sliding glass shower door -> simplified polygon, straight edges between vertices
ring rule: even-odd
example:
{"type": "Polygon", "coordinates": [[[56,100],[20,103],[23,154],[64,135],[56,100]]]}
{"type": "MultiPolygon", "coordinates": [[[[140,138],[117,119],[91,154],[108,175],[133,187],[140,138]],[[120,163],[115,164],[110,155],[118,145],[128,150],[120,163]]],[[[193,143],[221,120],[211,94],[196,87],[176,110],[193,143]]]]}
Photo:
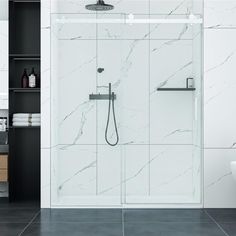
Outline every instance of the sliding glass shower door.
{"type": "Polygon", "coordinates": [[[51,119],[52,134],[51,141],[52,145],[51,158],[51,184],[52,206],[126,206],[169,204],[201,204],[201,65],[201,21],[197,18],[192,21],[179,15],[162,18],[160,16],[112,14],[52,14],[51,57],[51,119]],[[116,97],[114,101],[114,107],[119,138],[119,143],[115,146],[108,145],[105,138],[105,131],[108,124],[107,139],[113,144],[117,138],[112,109],[108,123],[108,114],[109,100],[97,99],[91,99],[91,95],[96,98],[107,96],[109,92],[109,82],[116,97]]]}

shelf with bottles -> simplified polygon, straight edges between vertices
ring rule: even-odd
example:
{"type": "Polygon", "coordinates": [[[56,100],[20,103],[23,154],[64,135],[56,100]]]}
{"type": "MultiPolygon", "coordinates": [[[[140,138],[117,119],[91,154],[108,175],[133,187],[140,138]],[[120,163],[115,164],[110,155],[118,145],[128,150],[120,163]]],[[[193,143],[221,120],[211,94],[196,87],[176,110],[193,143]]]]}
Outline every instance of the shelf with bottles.
{"type": "Polygon", "coordinates": [[[40,92],[40,73],[39,75],[40,68],[39,64],[35,63],[29,64],[23,63],[23,65],[20,61],[20,63],[16,65],[14,63],[14,68],[10,73],[10,78],[9,83],[10,91],[17,92],[40,92]]]}

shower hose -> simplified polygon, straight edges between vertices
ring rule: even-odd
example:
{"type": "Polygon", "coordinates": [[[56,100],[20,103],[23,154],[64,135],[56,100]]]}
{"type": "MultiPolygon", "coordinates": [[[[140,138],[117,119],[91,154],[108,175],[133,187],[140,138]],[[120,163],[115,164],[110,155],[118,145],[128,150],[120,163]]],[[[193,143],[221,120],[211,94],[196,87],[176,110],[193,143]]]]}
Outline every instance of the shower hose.
{"type": "Polygon", "coordinates": [[[105,139],[107,143],[111,146],[116,146],[118,144],[119,140],[119,136],[118,132],[116,119],[115,112],[114,104],[115,96],[114,92],[111,92],[111,85],[109,82],[109,99],[108,114],[106,127],[105,134],[105,139]],[[116,137],[116,142],[112,143],[108,140],[108,127],[110,122],[111,108],[111,102],[112,104],[112,109],[114,122],[116,137]]]}

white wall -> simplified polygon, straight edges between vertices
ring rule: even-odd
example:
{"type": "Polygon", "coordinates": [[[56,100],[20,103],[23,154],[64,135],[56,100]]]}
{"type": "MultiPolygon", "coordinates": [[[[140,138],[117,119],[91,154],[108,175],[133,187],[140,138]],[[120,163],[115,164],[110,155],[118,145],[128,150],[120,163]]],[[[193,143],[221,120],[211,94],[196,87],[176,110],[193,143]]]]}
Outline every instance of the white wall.
{"type": "Polygon", "coordinates": [[[228,1],[224,0],[218,1],[205,0],[205,13],[204,36],[205,43],[204,48],[204,70],[205,74],[204,79],[204,85],[205,89],[204,93],[204,114],[205,118],[204,123],[205,135],[204,133],[205,143],[205,147],[204,158],[205,162],[204,194],[204,205],[206,208],[211,207],[236,207],[236,182],[233,180],[230,168],[230,161],[236,161],[236,107],[235,103],[236,99],[236,1],[228,1]]]}
{"type": "Polygon", "coordinates": [[[3,20],[7,20],[8,18],[8,0],[1,0],[0,3],[0,21],[3,20]]]}

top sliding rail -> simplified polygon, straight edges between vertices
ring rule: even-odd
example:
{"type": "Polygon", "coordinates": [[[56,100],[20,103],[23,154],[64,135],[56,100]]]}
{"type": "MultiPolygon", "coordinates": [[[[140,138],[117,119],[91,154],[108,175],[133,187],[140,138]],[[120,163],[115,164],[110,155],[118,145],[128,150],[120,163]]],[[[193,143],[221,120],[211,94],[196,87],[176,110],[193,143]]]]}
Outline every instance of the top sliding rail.
{"type": "Polygon", "coordinates": [[[89,19],[83,18],[85,19],[79,18],[81,19],[69,18],[65,18],[61,17],[63,18],[56,19],[56,23],[63,24],[70,24],[68,23],[76,24],[80,23],[81,24],[85,23],[86,24],[202,24],[203,22],[204,21],[200,18],[192,19],[187,18],[183,19],[148,19],[150,18],[144,19],[146,18],[140,19],[89,19]]]}

